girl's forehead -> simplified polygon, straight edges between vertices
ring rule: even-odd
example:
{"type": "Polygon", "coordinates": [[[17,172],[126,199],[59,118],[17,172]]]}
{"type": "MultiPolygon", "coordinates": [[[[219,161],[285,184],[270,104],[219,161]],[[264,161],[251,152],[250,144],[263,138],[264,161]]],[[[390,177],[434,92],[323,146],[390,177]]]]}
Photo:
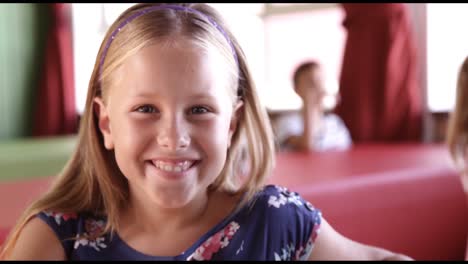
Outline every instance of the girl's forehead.
{"type": "Polygon", "coordinates": [[[165,70],[169,68],[177,72],[189,71],[193,72],[207,68],[217,69],[218,73],[222,73],[222,69],[227,68],[228,66],[227,60],[214,48],[203,47],[203,46],[194,42],[181,38],[183,39],[169,40],[153,43],[140,49],[128,57],[123,63],[123,67],[144,67],[138,70],[147,69],[151,70],[154,69],[165,70]]]}
{"type": "Polygon", "coordinates": [[[220,53],[213,50],[203,48],[190,42],[182,43],[161,42],[152,44],[143,48],[126,59],[115,75],[119,80],[117,86],[122,86],[125,90],[125,94],[134,93],[145,93],[157,91],[164,92],[191,92],[201,94],[205,93],[217,94],[221,92],[221,87],[225,90],[230,86],[229,69],[229,65],[224,57],[220,53]]]}

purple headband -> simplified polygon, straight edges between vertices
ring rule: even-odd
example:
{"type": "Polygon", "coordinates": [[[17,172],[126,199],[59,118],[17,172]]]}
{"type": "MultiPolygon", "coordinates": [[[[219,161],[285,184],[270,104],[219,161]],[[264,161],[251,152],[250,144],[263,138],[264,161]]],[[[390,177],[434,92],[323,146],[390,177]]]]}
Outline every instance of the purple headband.
{"type": "Polygon", "coordinates": [[[236,52],[234,46],[231,41],[229,37],[222,27],[217,24],[212,18],[201,12],[197,10],[183,6],[167,4],[161,4],[163,5],[154,6],[143,9],[132,15],[126,19],[113,31],[104,48],[99,65],[99,76],[103,75],[102,74],[102,66],[104,62],[108,50],[112,42],[119,31],[126,25],[132,21],[136,18],[153,11],[164,9],[170,9],[178,11],[183,11],[200,15],[204,17],[215,27],[221,32],[229,44],[232,50],[233,55],[237,64],[238,64],[238,60],[236,52]]]}

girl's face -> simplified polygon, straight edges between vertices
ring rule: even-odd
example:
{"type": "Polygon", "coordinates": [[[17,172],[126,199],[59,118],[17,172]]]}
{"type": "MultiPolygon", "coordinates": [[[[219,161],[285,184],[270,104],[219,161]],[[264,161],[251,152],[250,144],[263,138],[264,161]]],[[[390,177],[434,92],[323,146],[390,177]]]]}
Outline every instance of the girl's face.
{"type": "Polygon", "coordinates": [[[229,92],[230,86],[225,60],[216,52],[207,52],[186,41],[176,45],[156,44],[146,47],[128,59],[124,63],[114,75],[115,82],[108,92],[105,105],[99,97],[94,100],[99,109],[99,126],[103,134],[106,148],[113,149],[120,169],[129,181],[131,201],[149,202],[165,208],[181,208],[198,199],[203,199],[207,188],[219,175],[225,163],[228,148],[233,134],[236,128],[236,113],[242,104],[234,104],[234,99],[229,92]]]}

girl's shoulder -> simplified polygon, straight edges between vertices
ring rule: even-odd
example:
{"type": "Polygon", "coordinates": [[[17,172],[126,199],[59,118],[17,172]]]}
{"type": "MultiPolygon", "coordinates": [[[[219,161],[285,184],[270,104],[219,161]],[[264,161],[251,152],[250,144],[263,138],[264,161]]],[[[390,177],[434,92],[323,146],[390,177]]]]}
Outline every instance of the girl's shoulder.
{"type": "MultiPolygon", "coordinates": [[[[67,213],[50,210],[39,212],[36,216],[43,221],[52,229],[64,248],[67,256],[69,258],[69,254],[81,244],[89,244],[90,240],[95,240],[101,236],[106,224],[106,218],[102,216],[99,216],[88,213],[74,213],[76,212],[67,213]]],[[[98,242],[95,246],[99,246],[98,242]]]]}
{"type": "Polygon", "coordinates": [[[260,190],[258,191],[249,205],[251,209],[250,211],[256,214],[266,215],[275,219],[275,221],[282,221],[285,223],[296,220],[293,216],[301,218],[305,217],[309,219],[314,223],[319,224],[321,219],[321,211],[306,200],[297,192],[291,191],[287,187],[271,184],[265,186],[260,190]]]}
{"type": "Polygon", "coordinates": [[[78,232],[82,224],[88,225],[92,223],[97,223],[101,225],[105,226],[106,222],[106,218],[103,216],[99,216],[88,213],[67,212],[68,213],[51,210],[46,210],[39,213],[37,217],[46,222],[52,229],[57,230],[64,230],[68,228],[76,229],[78,232]]]}
{"type": "Polygon", "coordinates": [[[270,184],[260,189],[245,207],[238,220],[240,233],[244,235],[242,241],[254,241],[254,245],[246,242],[245,246],[252,250],[253,254],[245,257],[249,259],[255,259],[254,254],[263,254],[268,259],[282,260],[307,259],[311,251],[319,231],[322,219],[321,211],[313,206],[310,202],[304,199],[300,194],[282,186],[270,184]]]}
{"type": "Polygon", "coordinates": [[[311,203],[303,198],[299,193],[289,189],[286,187],[279,185],[269,184],[262,187],[256,194],[254,198],[253,202],[257,202],[258,200],[263,201],[266,205],[271,206],[277,208],[287,205],[302,206],[310,210],[317,210],[311,203]]]}

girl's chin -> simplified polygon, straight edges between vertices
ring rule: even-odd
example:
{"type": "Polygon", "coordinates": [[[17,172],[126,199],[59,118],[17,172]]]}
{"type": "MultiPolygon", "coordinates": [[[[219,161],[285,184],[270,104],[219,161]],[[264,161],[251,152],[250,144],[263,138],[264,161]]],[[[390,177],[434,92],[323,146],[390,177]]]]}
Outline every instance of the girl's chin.
{"type": "Polygon", "coordinates": [[[153,195],[152,200],[162,209],[177,209],[185,207],[189,205],[195,198],[192,190],[185,188],[166,188],[156,191],[153,195]]]}

